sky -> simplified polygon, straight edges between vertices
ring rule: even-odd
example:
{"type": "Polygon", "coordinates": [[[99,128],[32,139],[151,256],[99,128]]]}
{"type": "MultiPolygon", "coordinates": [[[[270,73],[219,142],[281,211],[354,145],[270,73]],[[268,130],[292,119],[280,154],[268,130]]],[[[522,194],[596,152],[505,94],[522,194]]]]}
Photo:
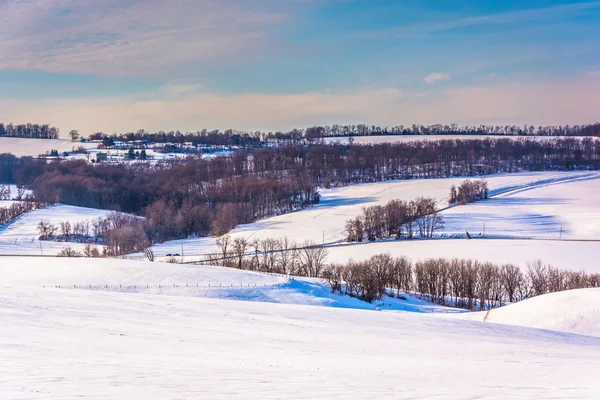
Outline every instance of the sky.
{"type": "Polygon", "coordinates": [[[374,124],[383,126],[439,123],[478,124],[585,124],[600,120],[600,1],[530,0],[418,0],[0,0],[0,123],[47,123],[59,127],[64,137],[72,128],[84,133],[171,130],[192,131],[201,129],[280,130],[323,124],[374,124]]]}

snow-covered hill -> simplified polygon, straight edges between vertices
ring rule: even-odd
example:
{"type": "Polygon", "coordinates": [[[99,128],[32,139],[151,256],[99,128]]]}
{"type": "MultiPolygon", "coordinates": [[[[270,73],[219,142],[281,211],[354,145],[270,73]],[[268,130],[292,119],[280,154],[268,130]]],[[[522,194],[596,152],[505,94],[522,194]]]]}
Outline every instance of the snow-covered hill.
{"type": "Polygon", "coordinates": [[[600,337],[600,288],[589,288],[553,293],[540,296],[486,312],[479,312],[460,315],[459,318],[481,321],[485,320],[486,323],[495,323],[521,326],[600,337]]]}
{"type": "Polygon", "coordinates": [[[101,217],[106,217],[111,211],[88,208],[60,205],[46,207],[38,210],[30,211],[11,223],[0,228],[0,254],[56,255],[63,248],[69,246],[75,248],[82,248],[84,245],[73,243],[63,243],[48,241],[41,242],[37,240],[39,233],[37,229],[38,224],[42,221],[46,221],[56,226],[63,222],[70,222],[71,225],[80,222],[92,221],[101,217]]]}
{"type": "Polygon", "coordinates": [[[546,185],[542,184],[502,194],[481,202],[451,208],[443,213],[446,223],[444,231],[449,235],[463,234],[468,231],[473,235],[484,234],[488,237],[574,239],[593,239],[600,240],[600,206],[596,200],[600,195],[600,174],[593,173],[585,176],[579,176],[571,180],[554,181],[546,185]]]}
{"type": "Polygon", "coordinates": [[[93,143],[89,143],[73,142],[69,140],[57,139],[37,139],[15,138],[0,137],[0,153],[11,153],[17,156],[37,156],[41,154],[46,154],[52,150],[56,150],[59,152],[69,152],[79,147],[83,147],[87,149],[92,149],[97,147],[97,144],[93,143]]]}
{"type": "MultiPolygon", "coordinates": [[[[231,232],[231,237],[243,237],[250,240],[258,239],[286,237],[298,242],[312,240],[319,243],[323,241],[327,243],[345,240],[345,224],[347,220],[360,214],[363,207],[384,204],[393,199],[412,200],[418,197],[432,197],[437,199],[440,208],[445,207],[451,186],[460,183],[465,178],[450,178],[446,179],[414,180],[396,181],[356,185],[347,187],[321,190],[322,198],[320,204],[301,211],[286,214],[258,221],[256,223],[240,226],[231,232]]],[[[492,194],[523,187],[527,187],[599,175],[587,172],[540,172],[497,175],[486,177],[492,194]]],[[[181,253],[182,245],[186,254],[191,255],[207,254],[214,251],[216,247],[214,238],[195,239],[175,241],[155,246],[156,255],[164,255],[170,253],[181,253]]]]}
{"type": "Polygon", "coordinates": [[[219,267],[146,262],[112,259],[17,257],[0,257],[0,281],[2,285],[12,286],[45,287],[58,287],[73,290],[86,290],[152,294],[175,296],[216,298],[277,303],[312,305],[332,307],[390,311],[399,310],[428,313],[454,313],[462,311],[432,304],[408,296],[407,300],[386,298],[382,301],[371,304],[346,296],[332,294],[329,287],[319,279],[298,278],[219,267]]]}
{"type": "Polygon", "coordinates": [[[412,313],[382,313],[367,311],[209,299],[47,288],[4,287],[0,292],[0,397],[10,399],[64,399],[68,398],[153,399],[353,399],[363,398],[526,399],[592,399],[600,397],[597,378],[600,373],[600,339],[532,329],[443,318],[412,313]]]}

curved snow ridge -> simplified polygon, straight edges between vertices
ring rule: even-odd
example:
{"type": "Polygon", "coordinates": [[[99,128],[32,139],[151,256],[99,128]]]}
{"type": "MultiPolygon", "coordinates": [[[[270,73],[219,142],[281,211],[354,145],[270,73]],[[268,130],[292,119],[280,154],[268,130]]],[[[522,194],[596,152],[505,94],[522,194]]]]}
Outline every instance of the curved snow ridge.
{"type": "Polygon", "coordinates": [[[588,289],[578,289],[548,294],[536,297],[490,311],[489,313],[481,312],[466,315],[466,318],[483,321],[487,323],[495,323],[535,328],[582,335],[600,337],[600,288],[592,288],[588,289]]]}
{"type": "Polygon", "coordinates": [[[284,276],[272,275],[221,267],[187,265],[114,259],[58,258],[37,258],[0,257],[0,282],[5,286],[47,286],[76,287],[90,285],[99,287],[106,285],[116,288],[123,287],[133,287],[139,289],[146,285],[153,286],[163,285],[178,288],[187,286],[209,286],[238,287],[251,285],[264,286],[282,285],[288,283],[288,278],[284,276]]]}

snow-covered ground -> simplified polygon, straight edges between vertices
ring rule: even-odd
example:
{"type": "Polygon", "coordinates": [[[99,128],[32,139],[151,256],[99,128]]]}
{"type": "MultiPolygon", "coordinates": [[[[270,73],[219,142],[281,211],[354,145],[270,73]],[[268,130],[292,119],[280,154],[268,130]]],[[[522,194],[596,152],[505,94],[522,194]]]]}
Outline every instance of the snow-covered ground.
{"type": "Polygon", "coordinates": [[[56,205],[29,212],[23,215],[13,222],[0,228],[0,254],[13,254],[48,255],[57,254],[62,249],[69,246],[75,248],[82,248],[84,245],[73,243],[64,243],[48,241],[38,241],[39,233],[36,228],[41,221],[46,221],[58,227],[61,222],[68,222],[72,225],[79,222],[91,221],[108,215],[111,211],[62,205],[56,205]]]}
{"type": "Polygon", "coordinates": [[[451,208],[443,213],[446,222],[445,233],[464,235],[467,230],[472,234],[484,234],[488,237],[504,237],[588,239],[600,240],[600,206],[597,200],[600,196],[600,173],[591,176],[570,181],[542,185],[506,193],[477,203],[451,208]]]}
{"type": "Polygon", "coordinates": [[[88,290],[168,295],[175,296],[202,297],[278,303],[311,305],[372,310],[378,308],[383,311],[400,310],[427,313],[456,313],[462,311],[428,303],[409,296],[404,300],[389,298],[371,304],[349,297],[331,293],[330,289],[321,279],[301,278],[292,278],[280,275],[273,275],[220,267],[143,262],[128,260],[104,259],[19,257],[0,257],[0,281],[3,285],[37,287],[57,287],[75,290],[88,290]]]}
{"type": "Polygon", "coordinates": [[[582,289],[553,293],[529,299],[513,304],[486,312],[466,313],[462,314],[457,318],[494,323],[531,327],[548,330],[600,337],[600,288],[593,288],[589,289],[582,289]]]}
{"type": "MultiPolygon", "coordinates": [[[[262,220],[252,224],[240,226],[231,232],[231,237],[243,237],[249,240],[271,238],[287,237],[292,240],[301,243],[307,240],[329,243],[345,240],[345,222],[361,213],[362,207],[383,204],[393,199],[411,200],[417,197],[432,197],[437,199],[440,208],[446,207],[450,187],[460,183],[465,178],[450,178],[448,179],[414,180],[396,181],[357,185],[347,187],[321,190],[322,198],[321,203],[304,210],[262,220]]],[[[536,173],[503,174],[486,177],[492,195],[509,190],[525,187],[533,187],[546,185],[552,182],[565,182],[575,179],[598,178],[599,174],[592,172],[540,172],[536,173]]],[[[155,246],[155,253],[160,256],[182,252],[188,256],[206,254],[215,251],[215,238],[200,238],[168,242],[155,246]]],[[[450,222],[450,227],[464,234],[463,226],[457,221],[453,226],[450,222]]],[[[599,185],[600,180],[589,180],[588,185],[599,185]]],[[[473,224],[478,226],[480,222],[476,220],[473,224]]],[[[559,236],[560,225],[555,235],[559,236]]],[[[578,197],[577,192],[571,197],[578,197]]]]}
{"type": "Polygon", "coordinates": [[[108,398],[113,399],[356,399],[360,398],[517,399],[594,399],[600,397],[600,387],[596,381],[600,372],[600,338],[446,318],[416,313],[390,313],[305,306],[244,302],[214,299],[15,286],[0,289],[0,397],[13,400],[26,399],[108,398]]]}
{"type": "Polygon", "coordinates": [[[89,143],[73,142],[69,140],[57,139],[33,139],[0,137],[0,153],[11,153],[17,156],[37,156],[41,154],[46,154],[52,150],[56,150],[60,153],[65,152],[69,152],[80,147],[83,147],[87,149],[93,149],[97,147],[97,144],[93,143],[89,143]]]}
{"type": "MultiPolygon", "coordinates": [[[[543,140],[553,139],[555,137],[541,136],[516,136],[508,135],[504,136],[494,135],[387,135],[385,136],[355,136],[353,139],[355,144],[369,144],[392,143],[418,141],[454,140],[458,139],[463,140],[483,140],[488,138],[493,139],[497,139],[504,138],[516,140],[520,139],[543,140]]],[[[338,142],[342,144],[348,144],[348,137],[332,138],[325,138],[325,143],[333,143],[338,142]]],[[[582,139],[585,137],[573,137],[578,139],[582,139]]],[[[597,139],[595,136],[590,138],[597,139]]]]}

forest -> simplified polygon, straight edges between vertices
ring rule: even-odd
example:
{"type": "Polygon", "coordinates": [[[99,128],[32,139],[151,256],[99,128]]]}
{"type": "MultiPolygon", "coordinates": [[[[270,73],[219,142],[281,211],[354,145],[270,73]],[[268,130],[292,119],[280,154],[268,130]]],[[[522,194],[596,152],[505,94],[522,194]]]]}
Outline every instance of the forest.
{"type": "Polygon", "coordinates": [[[59,129],[48,125],[49,124],[32,124],[30,123],[18,125],[0,123],[0,137],[24,138],[35,139],[59,139],[59,129]]]}
{"type": "Polygon", "coordinates": [[[302,129],[295,129],[285,132],[242,131],[229,129],[223,131],[203,129],[195,132],[168,131],[150,132],[143,129],[134,132],[106,134],[102,132],[97,132],[89,135],[90,140],[102,141],[106,145],[110,145],[116,141],[125,141],[144,140],[150,143],[191,143],[195,145],[218,146],[234,146],[249,149],[274,143],[280,145],[295,145],[305,143],[318,143],[323,138],[396,135],[486,135],[509,136],[600,136],[600,123],[586,125],[560,126],[537,126],[495,125],[461,126],[454,124],[438,124],[426,126],[417,124],[386,127],[364,124],[315,126],[302,129]]]}

